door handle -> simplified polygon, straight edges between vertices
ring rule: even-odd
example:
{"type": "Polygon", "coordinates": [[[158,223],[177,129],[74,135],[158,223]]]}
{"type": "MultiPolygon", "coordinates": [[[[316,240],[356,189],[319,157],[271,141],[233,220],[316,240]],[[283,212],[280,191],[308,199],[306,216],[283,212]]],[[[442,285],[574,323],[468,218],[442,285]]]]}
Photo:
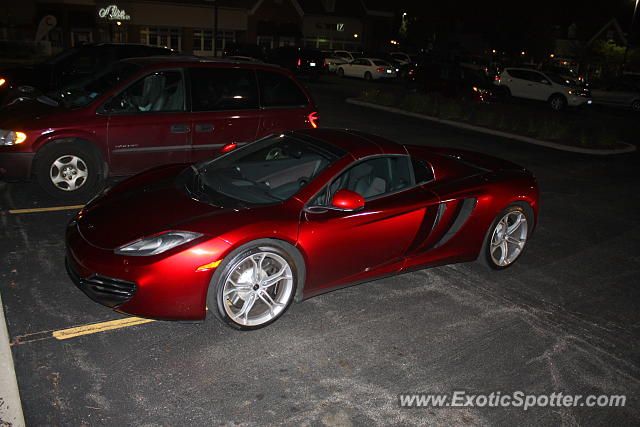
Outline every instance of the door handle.
{"type": "Polygon", "coordinates": [[[195,127],[195,131],[198,132],[210,132],[214,130],[215,126],[211,124],[196,124],[195,127]]]}
{"type": "Polygon", "coordinates": [[[190,127],[186,125],[180,125],[176,124],[178,125],[172,125],[171,128],[171,132],[174,133],[187,133],[190,131],[190,127]]]}

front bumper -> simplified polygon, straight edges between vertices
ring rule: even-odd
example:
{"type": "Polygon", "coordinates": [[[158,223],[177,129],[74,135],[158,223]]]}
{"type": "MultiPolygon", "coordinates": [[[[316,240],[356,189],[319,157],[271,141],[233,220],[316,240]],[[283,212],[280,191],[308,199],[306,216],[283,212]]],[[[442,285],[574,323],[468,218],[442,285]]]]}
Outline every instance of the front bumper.
{"type": "Polygon", "coordinates": [[[130,300],[137,290],[137,284],[129,281],[107,277],[98,274],[94,274],[86,278],[82,278],[76,270],[70,265],[69,258],[65,259],[65,265],[69,276],[79,289],[83,291],[87,296],[96,302],[111,308],[116,308],[130,300]]]}
{"type": "Polygon", "coordinates": [[[204,320],[207,293],[213,270],[205,271],[197,271],[198,267],[208,264],[218,259],[230,246],[221,239],[214,238],[183,250],[147,257],[125,256],[115,254],[112,250],[95,247],[85,240],[78,228],[74,219],[66,229],[67,269],[73,282],[94,301],[112,308],[119,312],[132,315],[151,318],[185,320],[204,320]]]}
{"type": "Polygon", "coordinates": [[[35,158],[35,153],[28,152],[10,153],[0,153],[0,178],[19,179],[29,178],[31,176],[31,172],[34,156],[35,158]]]}

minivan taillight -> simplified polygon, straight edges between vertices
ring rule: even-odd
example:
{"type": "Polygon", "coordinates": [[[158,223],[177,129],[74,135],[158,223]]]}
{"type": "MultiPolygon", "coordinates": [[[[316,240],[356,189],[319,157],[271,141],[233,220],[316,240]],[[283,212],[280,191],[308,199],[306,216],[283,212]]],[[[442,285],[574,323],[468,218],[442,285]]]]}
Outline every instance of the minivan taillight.
{"type": "Polygon", "coordinates": [[[308,119],[313,129],[314,128],[318,128],[318,123],[317,123],[319,119],[317,115],[319,113],[315,112],[312,112],[312,113],[308,115],[308,119]]]}

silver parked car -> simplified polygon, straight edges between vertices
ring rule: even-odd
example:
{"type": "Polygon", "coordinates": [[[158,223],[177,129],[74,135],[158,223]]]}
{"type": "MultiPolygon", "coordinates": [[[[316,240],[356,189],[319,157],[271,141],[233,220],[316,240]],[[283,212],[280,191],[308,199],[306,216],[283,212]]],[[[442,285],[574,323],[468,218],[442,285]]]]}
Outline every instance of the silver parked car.
{"type": "Polygon", "coordinates": [[[593,103],[596,104],[617,107],[630,108],[635,111],[640,112],[640,88],[632,83],[624,80],[603,80],[594,82],[590,85],[593,103]]]}

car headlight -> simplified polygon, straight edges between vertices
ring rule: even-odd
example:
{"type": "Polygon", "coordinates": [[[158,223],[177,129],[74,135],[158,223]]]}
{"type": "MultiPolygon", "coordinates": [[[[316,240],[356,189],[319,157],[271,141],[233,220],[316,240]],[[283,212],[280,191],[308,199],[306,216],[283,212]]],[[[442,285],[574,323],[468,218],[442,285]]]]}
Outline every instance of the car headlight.
{"type": "Polygon", "coordinates": [[[191,241],[202,236],[202,234],[188,231],[169,231],[157,235],[145,237],[119,247],[114,250],[115,254],[134,256],[150,256],[159,254],[191,241]]]}
{"type": "Polygon", "coordinates": [[[7,82],[6,79],[2,78],[0,78],[0,87],[4,86],[7,82]]]}
{"type": "Polygon", "coordinates": [[[27,137],[25,133],[19,131],[5,130],[0,129],[0,145],[16,145],[21,143],[25,141],[27,137]]]}

